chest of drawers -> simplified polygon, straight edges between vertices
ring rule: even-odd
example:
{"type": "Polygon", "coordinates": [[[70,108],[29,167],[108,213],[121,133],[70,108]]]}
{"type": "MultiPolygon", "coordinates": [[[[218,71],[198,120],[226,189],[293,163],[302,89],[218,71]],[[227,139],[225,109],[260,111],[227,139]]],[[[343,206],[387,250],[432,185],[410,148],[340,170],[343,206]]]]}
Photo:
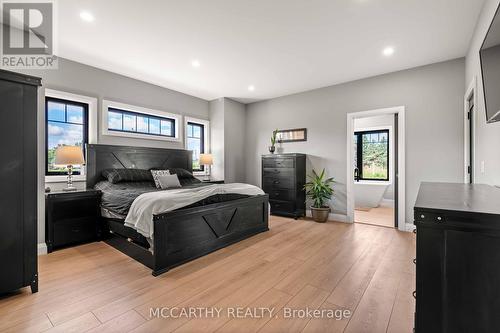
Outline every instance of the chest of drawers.
{"type": "Polygon", "coordinates": [[[273,155],[266,155],[262,156],[262,187],[265,193],[269,194],[269,200],[271,207],[271,214],[275,215],[286,216],[297,218],[305,215],[305,190],[303,189],[306,179],[306,155],[302,154],[277,154],[273,155]]]}

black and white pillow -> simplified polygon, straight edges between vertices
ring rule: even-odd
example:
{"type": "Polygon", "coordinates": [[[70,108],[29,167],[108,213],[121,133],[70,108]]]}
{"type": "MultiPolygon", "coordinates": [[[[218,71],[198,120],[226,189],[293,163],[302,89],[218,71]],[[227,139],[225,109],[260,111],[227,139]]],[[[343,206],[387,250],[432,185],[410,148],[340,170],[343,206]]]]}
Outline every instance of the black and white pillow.
{"type": "Polygon", "coordinates": [[[154,181],[157,188],[160,189],[162,188],[158,178],[159,176],[170,175],[170,174],[169,170],[151,170],[151,173],[154,181]]]}
{"type": "Polygon", "coordinates": [[[157,177],[160,184],[160,188],[164,190],[166,189],[179,188],[181,187],[178,176],[174,174],[172,175],[158,175],[157,177]]]}

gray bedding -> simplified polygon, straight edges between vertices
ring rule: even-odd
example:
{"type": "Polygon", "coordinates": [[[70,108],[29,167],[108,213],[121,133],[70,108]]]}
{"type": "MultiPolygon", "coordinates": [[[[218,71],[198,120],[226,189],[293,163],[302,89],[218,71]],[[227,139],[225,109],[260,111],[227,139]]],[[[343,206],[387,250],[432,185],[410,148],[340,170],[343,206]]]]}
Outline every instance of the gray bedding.
{"type": "MultiPolygon", "coordinates": [[[[127,214],[134,200],[142,194],[150,192],[163,191],[156,188],[154,182],[122,182],[114,184],[104,180],[97,183],[94,188],[102,192],[101,207],[110,215],[104,217],[112,217],[116,218],[120,217],[124,218],[127,214]]],[[[211,196],[184,208],[189,208],[216,203],[234,200],[248,197],[250,196],[234,193],[229,193],[225,194],[219,194],[211,196]]],[[[202,182],[197,179],[182,179],[181,177],[180,182],[183,188],[188,188],[211,185],[202,182]]]]}
{"type": "MultiPolygon", "coordinates": [[[[126,216],[134,200],[140,195],[148,192],[159,191],[161,190],[156,188],[154,182],[122,182],[114,184],[104,180],[97,183],[94,188],[102,192],[101,206],[105,209],[117,214],[124,216],[126,216]]],[[[195,187],[208,185],[198,180],[184,179],[180,179],[181,185],[184,187],[195,187]]]]}

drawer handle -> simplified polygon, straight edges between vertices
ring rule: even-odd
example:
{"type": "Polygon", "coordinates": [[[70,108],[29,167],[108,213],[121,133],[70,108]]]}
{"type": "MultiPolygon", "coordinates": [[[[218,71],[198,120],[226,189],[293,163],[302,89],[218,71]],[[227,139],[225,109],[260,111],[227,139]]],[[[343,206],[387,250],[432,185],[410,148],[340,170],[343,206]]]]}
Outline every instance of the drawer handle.
{"type": "Polygon", "coordinates": [[[424,219],[425,217],[424,213],[423,215],[422,213],[420,216],[421,219],[424,219]]]}
{"type": "Polygon", "coordinates": [[[415,299],[416,299],[416,291],[413,291],[412,294],[415,299]]]}
{"type": "Polygon", "coordinates": [[[279,196],[281,194],[279,192],[275,192],[274,194],[275,196],[279,196]]]}
{"type": "Polygon", "coordinates": [[[281,182],[277,180],[276,180],[272,182],[274,183],[272,184],[278,184],[281,182]]]}
{"type": "Polygon", "coordinates": [[[442,222],[442,217],[438,216],[437,219],[438,222],[442,222]]]}

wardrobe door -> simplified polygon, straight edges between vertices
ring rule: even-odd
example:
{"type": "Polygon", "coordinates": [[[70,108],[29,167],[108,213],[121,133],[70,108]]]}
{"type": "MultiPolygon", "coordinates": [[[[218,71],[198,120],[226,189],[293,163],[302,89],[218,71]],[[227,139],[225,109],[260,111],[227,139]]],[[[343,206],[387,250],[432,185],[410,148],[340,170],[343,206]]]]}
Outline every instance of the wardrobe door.
{"type": "Polygon", "coordinates": [[[23,200],[23,222],[24,228],[23,233],[24,243],[24,285],[26,286],[31,284],[33,292],[37,290],[37,233],[37,154],[37,97],[38,87],[31,85],[24,85],[23,94],[23,118],[22,122],[23,130],[23,149],[24,155],[23,186],[22,190],[23,200]]]}
{"type": "MultiPolygon", "coordinates": [[[[23,94],[24,86],[21,84],[0,80],[0,183],[2,187],[0,194],[0,261],[2,273],[0,277],[0,292],[14,290],[23,286],[24,253],[23,248],[24,241],[23,236],[23,178],[23,150],[24,146],[23,129],[24,116],[23,111],[23,94]]],[[[36,160],[29,162],[36,164],[36,160]]]]}

